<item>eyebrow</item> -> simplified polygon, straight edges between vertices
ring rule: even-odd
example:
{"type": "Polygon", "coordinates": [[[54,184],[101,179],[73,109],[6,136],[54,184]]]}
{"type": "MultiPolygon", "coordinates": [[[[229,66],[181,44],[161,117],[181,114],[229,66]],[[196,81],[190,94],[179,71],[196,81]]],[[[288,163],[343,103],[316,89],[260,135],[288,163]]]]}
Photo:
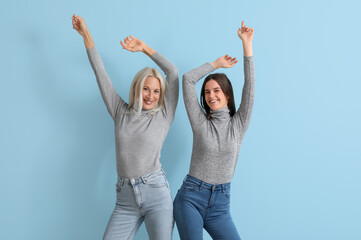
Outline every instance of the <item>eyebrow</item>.
{"type": "MultiPolygon", "coordinates": [[[[150,88],[150,87],[146,85],[142,86],[145,87],[150,88]]],[[[156,90],[160,90],[158,87],[157,89],[153,89],[156,90]]]]}
{"type": "MultiPolygon", "coordinates": [[[[220,87],[216,87],[211,90],[215,90],[222,89],[220,87]]],[[[209,89],[205,89],[205,91],[209,91],[209,89]]]]}

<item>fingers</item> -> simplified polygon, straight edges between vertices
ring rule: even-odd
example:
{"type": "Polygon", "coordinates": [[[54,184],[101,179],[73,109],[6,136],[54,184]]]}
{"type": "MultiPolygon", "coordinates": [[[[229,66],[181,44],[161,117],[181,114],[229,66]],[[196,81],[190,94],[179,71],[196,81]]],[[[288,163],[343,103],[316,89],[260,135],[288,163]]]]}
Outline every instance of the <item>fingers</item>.
{"type": "Polygon", "coordinates": [[[124,39],[124,43],[128,45],[134,38],[135,37],[129,36],[124,39]]]}
{"type": "Polygon", "coordinates": [[[125,50],[127,47],[126,43],[125,45],[121,40],[120,43],[125,50]]]}
{"type": "Polygon", "coordinates": [[[245,31],[248,32],[253,32],[253,28],[247,27],[245,27],[245,31]]]}
{"type": "Polygon", "coordinates": [[[77,30],[79,29],[79,24],[77,20],[75,19],[73,19],[72,22],[73,28],[77,30]]]}
{"type": "Polygon", "coordinates": [[[122,44],[123,49],[125,49],[132,52],[136,52],[135,51],[134,47],[129,45],[133,39],[129,37],[131,37],[130,35],[128,38],[127,36],[124,40],[124,42],[120,41],[121,46],[122,44]]]}
{"type": "Polygon", "coordinates": [[[232,66],[238,62],[237,58],[236,57],[232,58],[231,56],[227,55],[224,56],[224,57],[228,64],[232,66]]]}
{"type": "Polygon", "coordinates": [[[241,28],[241,33],[246,32],[247,26],[246,26],[244,21],[242,21],[241,28]]]}
{"type": "Polygon", "coordinates": [[[253,28],[249,27],[246,26],[244,22],[245,21],[242,21],[242,25],[241,28],[238,29],[238,33],[241,34],[239,33],[249,32],[253,32],[254,30],[253,28]]]}
{"type": "Polygon", "coordinates": [[[72,24],[74,29],[79,30],[80,25],[80,21],[81,21],[80,17],[74,14],[73,13],[72,20],[72,24]]]}

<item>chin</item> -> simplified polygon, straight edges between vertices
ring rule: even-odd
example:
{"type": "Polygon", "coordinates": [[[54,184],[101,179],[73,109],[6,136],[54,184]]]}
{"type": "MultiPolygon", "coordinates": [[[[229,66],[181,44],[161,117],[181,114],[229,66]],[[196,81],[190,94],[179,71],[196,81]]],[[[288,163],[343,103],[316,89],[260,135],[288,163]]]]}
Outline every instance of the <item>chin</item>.
{"type": "Polygon", "coordinates": [[[149,110],[154,109],[157,105],[158,104],[151,105],[147,105],[143,104],[142,109],[147,110],[149,110]]]}
{"type": "Polygon", "coordinates": [[[221,109],[227,106],[220,106],[210,107],[209,105],[209,107],[212,111],[216,111],[221,109]]]}

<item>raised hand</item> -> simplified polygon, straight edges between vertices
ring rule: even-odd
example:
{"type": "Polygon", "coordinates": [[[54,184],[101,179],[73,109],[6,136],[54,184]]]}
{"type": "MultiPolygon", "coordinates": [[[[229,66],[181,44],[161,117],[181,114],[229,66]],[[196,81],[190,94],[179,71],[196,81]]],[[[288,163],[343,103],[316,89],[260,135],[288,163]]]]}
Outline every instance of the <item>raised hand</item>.
{"type": "Polygon", "coordinates": [[[239,61],[235,58],[230,57],[232,56],[226,55],[219,58],[210,64],[212,65],[214,69],[223,68],[231,68],[239,61]]]}
{"type": "Polygon", "coordinates": [[[124,39],[124,42],[120,41],[121,46],[122,44],[123,49],[125,49],[132,52],[136,52],[143,51],[146,45],[142,40],[136,38],[131,35],[124,39]]]}
{"type": "Polygon", "coordinates": [[[244,21],[242,21],[242,25],[241,28],[238,29],[238,35],[240,39],[244,42],[252,42],[254,33],[254,29],[249,27],[245,26],[244,21]]]}
{"type": "Polygon", "coordinates": [[[90,48],[94,47],[94,42],[90,33],[87,27],[83,18],[73,14],[72,19],[72,23],[73,27],[83,38],[83,39],[86,49],[90,49],[90,48]]]}
{"type": "Polygon", "coordinates": [[[87,30],[88,30],[84,20],[83,18],[74,14],[73,13],[72,19],[72,23],[73,27],[80,35],[84,37],[85,34],[87,30]]]}

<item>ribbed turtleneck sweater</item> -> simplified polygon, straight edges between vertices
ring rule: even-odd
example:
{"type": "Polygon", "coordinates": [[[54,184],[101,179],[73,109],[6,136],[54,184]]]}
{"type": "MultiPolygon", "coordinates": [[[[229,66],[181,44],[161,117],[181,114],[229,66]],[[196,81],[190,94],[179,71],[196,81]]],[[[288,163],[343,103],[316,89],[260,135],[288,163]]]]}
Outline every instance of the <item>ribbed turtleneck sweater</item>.
{"type": "Polygon", "coordinates": [[[177,69],[174,65],[158,52],[150,57],[162,70],[166,76],[167,86],[164,98],[164,107],[159,111],[152,115],[149,110],[142,110],[140,118],[133,110],[129,108],[127,103],[116,93],[104,67],[102,60],[95,47],[87,50],[88,57],[96,77],[100,91],[109,113],[114,121],[117,172],[120,177],[127,178],[134,178],[144,176],[162,168],[159,160],[162,147],[171,124],[173,122],[178,99],[179,89],[178,73],[177,69]]]}
{"type": "Polygon", "coordinates": [[[207,63],[183,75],[183,89],[184,101],[193,132],[193,148],[189,175],[211,184],[219,184],[231,182],[235,169],[239,154],[241,143],[249,124],[252,112],[254,101],[255,74],[254,67],[254,61],[253,57],[244,57],[244,71],[245,79],[240,107],[234,115],[230,116],[228,106],[216,111],[211,111],[211,119],[209,120],[198,102],[195,84],[206,75],[214,71],[212,65],[207,63]]]}

